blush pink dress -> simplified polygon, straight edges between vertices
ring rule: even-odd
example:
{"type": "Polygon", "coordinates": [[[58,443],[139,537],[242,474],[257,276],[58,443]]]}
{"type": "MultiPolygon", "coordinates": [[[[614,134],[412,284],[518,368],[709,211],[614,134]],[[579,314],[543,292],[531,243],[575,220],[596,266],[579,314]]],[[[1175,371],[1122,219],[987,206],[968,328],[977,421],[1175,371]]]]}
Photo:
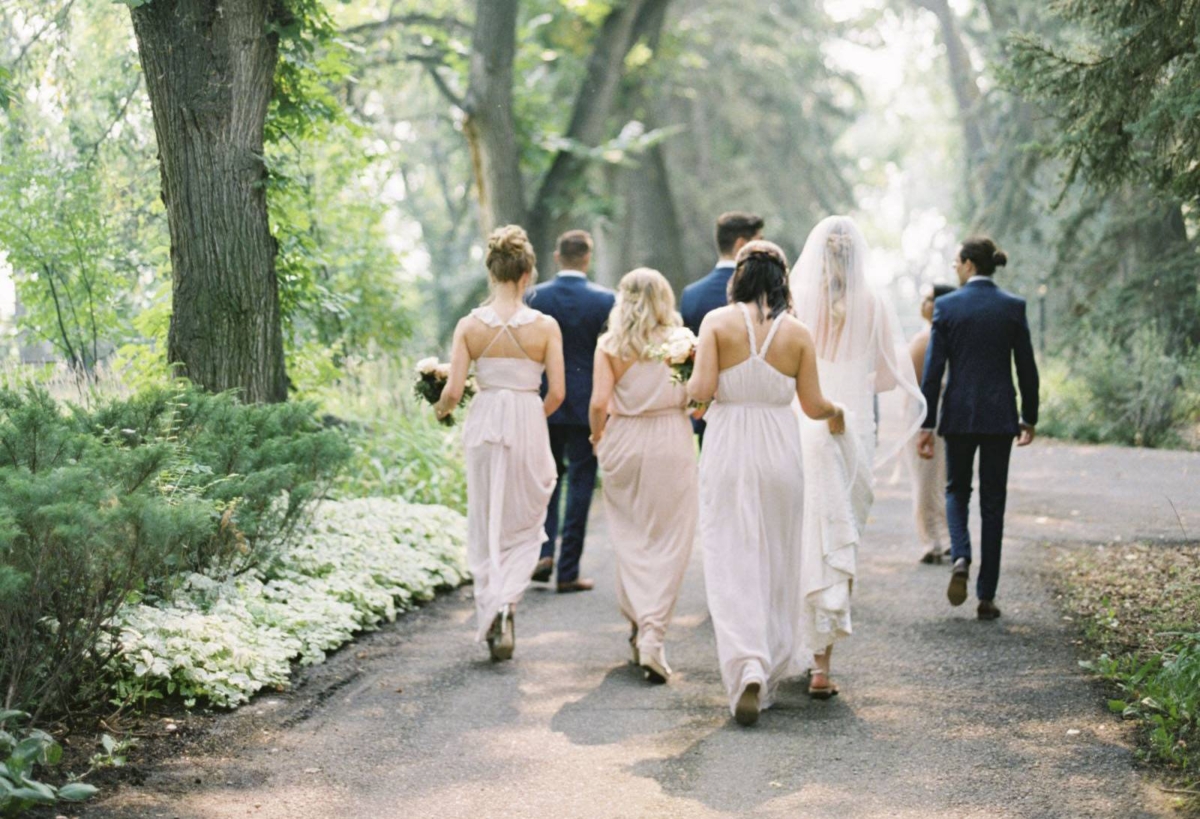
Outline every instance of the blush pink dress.
{"type": "Polygon", "coordinates": [[[467,471],[468,513],[467,561],[474,580],[474,595],[477,618],[477,640],[484,640],[493,619],[503,606],[519,602],[531,579],[540,551],[547,505],[557,477],[539,389],[544,365],[527,357],[489,357],[487,353],[501,336],[506,335],[521,349],[512,328],[535,322],[541,314],[525,306],[505,322],[488,306],[471,311],[474,318],[498,332],[475,362],[477,393],[472,401],[463,434],[467,471]]]}
{"type": "Polygon", "coordinates": [[[667,668],[663,644],[691,553],[697,525],[697,468],[685,386],[672,382],[669,368],[659,361],[634,362],[616,384],[609,408],[610,417],[596,454],[604,475],[603,492],[610,538],[615,550],[618,604],[623,615],[637,627],[637,646],[640,656],[652,656],[667,668]]]}

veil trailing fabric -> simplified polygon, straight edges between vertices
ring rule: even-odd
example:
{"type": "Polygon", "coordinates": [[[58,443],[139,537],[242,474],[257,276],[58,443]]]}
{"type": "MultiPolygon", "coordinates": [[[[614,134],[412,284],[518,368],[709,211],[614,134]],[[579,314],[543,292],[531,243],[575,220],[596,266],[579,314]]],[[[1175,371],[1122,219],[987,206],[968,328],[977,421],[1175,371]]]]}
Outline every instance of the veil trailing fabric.
{"type": "Polygon", "coordinates": [[[820,653],[839,639],[851,634],[850,597],[856,570],[857,547],[872,504],[876,442],[875,395],[897,389],[913,399],[901,402],[903,415],[900,438],[887,442],[881,461],[892,459],[921,427],[926,407],[897,317],[889,302],[868,283],[865,271],[869,247],[855,223],[846,216],[832,216],[819,223],[809,236],[789,281],[795,312],[814,337],[822,393],[843,406],[846,416],[846,434],[831,436],[826,424],[800,416],[801,436],[806,474],[800,585],[802,600],[798,632],[807,652],[820,653]]]}
{"type": "MultiPolygon", "coordinates": [[[[904,416],[899,427],[899,437],[887,443],[878,462],[889,462],[919,430],[927,410],[896,312],[888,300],[868,283],[865,270],[870,247],[853,220],[845,216],[830,216],[820,222],[811,232],[791,275],[790,284],[796,315],[809,329],[816,344],[822,389],[829,398],[844,404],[853,414],[870,410],[873,429],[874,395],[898,389],[913,400],[900,402],[904,416]]],[[[867,451],[874,453],[874,434],[867,451]]]]}

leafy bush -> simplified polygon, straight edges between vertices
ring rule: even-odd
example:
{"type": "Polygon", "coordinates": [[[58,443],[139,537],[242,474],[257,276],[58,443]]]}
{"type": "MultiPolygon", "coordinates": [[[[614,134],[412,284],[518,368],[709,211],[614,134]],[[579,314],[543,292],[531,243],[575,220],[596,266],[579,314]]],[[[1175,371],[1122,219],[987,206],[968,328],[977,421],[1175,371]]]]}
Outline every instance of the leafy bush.
{"type": "Polygon", "coordinates": [[[1179,426],[1200,421],[1200,351],[1177,355],[1166,352],[1165,339],[1151,327],[1136,329],[1125,342],[1113,342],[1097,333],[1089,333],[1069,366],[1062,361],[1047,365],[1043,383],[1044,409],[1039,431],[1048,435],[1095,443],[1113,443],[1151,447],[1180,445],[1179,426]]]}
{"type": "Polygon", "coordinates": [[[461,515],[441,507],[411,505],[399,499],[372,498],[319,504],[313,524],[297,542],[283,549],[271,566],[219,582],[195,573],[168,600],[125,606],[115,618],[120,630],[112,665],[117,678],[118,699],[180,695],[189,707],[201,698],[216,706],[236,706],[264,687],[286,687],[294,659],[303,664],[315,664],[358,632],[373,628],[422,600],[431,599],[437,589],[460,584],[465,578],[465,521],[461,515]]]}
{"type": "Polygon", "coordinates": [[[466,481],[459,432],[438,423],[429,405],[415,397],[413,391],[414,370],[409,362],[371,361],[347,361],[343,379],[322,397],[322,406],[335,415],[349,421],[350,441],[354,451],[350,467],[339,476],[336,489],[340,497],[397,496],[414,503],[442,505],[463,513],[466,509],[466,481]]]}
{"type": "Polygon", "coordinates": [[[1123,696],[1109,701],[1110,709],[1128,719],[1138,719],[1145,726],[1151,752],[1156,758],[1185,772],[1193,779],[1200,778],[1200,760],[1195,749],[1200,746],[1200,633],[1184,636],[1165,651],[1146,660],[1123,654],[1115,658],[1107,654],[1084,666],[1115,683],[1123,696]]]}
{"type": "Polygon", "coordinates": [[[27,729],[16,735],[7,730],[9,724],[29,716],[23,712],[12,710],[0,710],[0,816],[15,817],[27,809],[39,805],[53,805],[60,801],[80,802],[95,795],[97,789],[90,785],[75,781],[56,788],[34,778],[34,766],[50,767],[58,764],[62,756],[62,748],[51,736],[37,729],[27,729]]]}
{"type": "Polygon", "coordinates": [[[179,572],[205,570],[219,575],[262,563],[349,454],[340,434],[319,428],[310,405],[244,406],[228,395],[215,396],[180,387],[151,389],[128,398],[109,400],[93,411],[58,404],[42,388],[0,388],[0,680],[6,708],[19,703],[37,715],[94,698],[103,682],[96,673],[108,664],[104,636],[115,613],[133,592],[151,596],[170,594],[179,572]]]}

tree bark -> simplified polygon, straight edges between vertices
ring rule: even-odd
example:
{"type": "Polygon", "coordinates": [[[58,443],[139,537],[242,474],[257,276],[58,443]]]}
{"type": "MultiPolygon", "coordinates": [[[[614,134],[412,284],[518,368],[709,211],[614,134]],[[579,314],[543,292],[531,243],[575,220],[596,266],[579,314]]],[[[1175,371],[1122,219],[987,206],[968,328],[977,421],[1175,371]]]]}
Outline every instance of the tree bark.
{"type": "Polygon", "coordinates": [[[517,0],[478,0],[469,71],[468,91],[460,106],[466,116],[462,127],[469,146],[478,195],[481,227],[485,236],[499,225],[528,223],[513,109],[513,63],[516,47],[517,0]]]}
{"type": "MultiPolygon", "coordinates": [[[[620,256],[624,272],[636,266],[648,266],[661,271],[678,294],[690,279],[685,266],[682,237],[662,144],[657,142],[639,158],[637,168],[621,169],[620,175],[623,183],[624,215],[620,256]]],[[[661,110],[652,88],[639,78],[625,95],[625,111],[629,117],[639,117],[650,129],[662,125],[656,112],[661,110]]],[[[644,39],[651,49],[657,53],[666,16],[667,3],[658,3],[648,6],[640,17],[633,42],[644,39]]]]}
{"type": "Polygon", "coordinates": [[[976,81],[976,72],[971,62],[968,49],[960,31],[957,17],[947,0],[911,0],[915,5],[934,14],[940,24],[942,41],[946,49],[949,80],[957,106],[966,149],[966,167],[968,190],[972,192],[972,211],[976,208],[982,195],[980,182],[974,172],[984,160],[986,148],[980,103],[981,97],[976,81]]]}
{"type": "Polygon", "coordinates": [[[269,230],[265,187],[264,128],[278,54],[278,39],[268,25],[286,20],[281,0],[153,0],[131,10],[141,63],[151,101],[171,243],[173,306],[168,342],[168,362],[179,365],[178,374],[211,391],[238,390],[243,400],[257,402],[286,401],[287,387],[275,262],[276,244],[269,230]]]}
{"type": "MultiPolygon", "coordinates": [[[[565,137],[571,141],[594,147],[603,139],[616,102],[620,83],[625,74],[625,60],[632,48],[652,24],[654,16],[663,14],[670,0],[628,0],[608,13],[597,36],[584,79],[574,102],[571,119],[565,137]]],[[[529,214],[529,234],[539,257],[552,252],[555,235],[570,227],[573,214],[571,189],[586,167],[589,160],[565,149],[558,153],[539,187],[529,214]]]]}

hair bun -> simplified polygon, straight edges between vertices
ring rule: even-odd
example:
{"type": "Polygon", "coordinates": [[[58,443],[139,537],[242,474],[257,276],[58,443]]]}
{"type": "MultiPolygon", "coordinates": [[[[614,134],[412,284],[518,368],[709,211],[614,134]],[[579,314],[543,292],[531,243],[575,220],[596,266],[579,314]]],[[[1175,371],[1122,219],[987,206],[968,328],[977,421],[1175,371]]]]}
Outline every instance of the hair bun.
{"type": "Polygon", "coordinates": [[[525,252],[529,240],[526,233],[521,227],[514,225],[508,225],[496,229],[488,239],[487,252],[489,256],[493,254],[509,258],[521,255],[525,252]]]}
{"type": "Polygon", "coordinates": [[[1007,254],[1000,250],[996,250],[993,256],[993,260],[996,267],[1004,267],[1007,263],[1007,254]]]}

